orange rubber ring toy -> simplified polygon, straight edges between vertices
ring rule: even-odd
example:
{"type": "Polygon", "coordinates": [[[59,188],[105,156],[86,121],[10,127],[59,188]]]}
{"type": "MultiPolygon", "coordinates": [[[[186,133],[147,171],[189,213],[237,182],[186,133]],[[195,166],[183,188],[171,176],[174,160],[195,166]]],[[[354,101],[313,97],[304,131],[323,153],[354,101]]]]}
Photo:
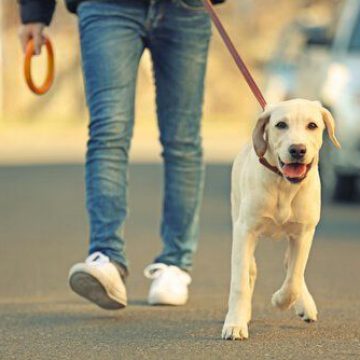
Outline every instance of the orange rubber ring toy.
{"type": "Polygon", "coordinates": [[[54,61],[54,54],[52,46],[49,38],[45,37],[45,44],[47,52],[47,74],[44,83],[40,86],[36,86],[32,80],[31,69],[31,60],[34,54],[34,43],[33,39],[30,39],[27,45],[25,56],[24,69],[24,73],[27,84],[31,91],[38,95],[42,95],[46,93],[50,88],[53,82],[54,78],[54,68],[55,70],[54,61]]]}

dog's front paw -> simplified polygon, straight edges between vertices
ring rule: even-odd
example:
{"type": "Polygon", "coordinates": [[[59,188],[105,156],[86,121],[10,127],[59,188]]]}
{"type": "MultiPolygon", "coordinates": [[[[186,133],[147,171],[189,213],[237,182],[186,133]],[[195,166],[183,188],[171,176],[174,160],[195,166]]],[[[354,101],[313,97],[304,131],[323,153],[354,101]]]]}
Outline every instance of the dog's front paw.
{"type": "Polygon", "coordinates": [[[281,289],[275,292],[272,297],[272,305],[277,307],[283,310],[289,309],[295,302],[298,299],[299,295],[296,291],[288,289],[282,289],[281,287],[281,289]]]}
{"type": "Polygon", "coordinates": [[[223,327],[222,334],[222,338],[226,340],[243,340],[248,339],[249,336],[248,331],[248,326],[246,323],[242,324],[229,325],[225,323],[223,327]]]}
{"type": "Polygon", "coordinates": [[[317,314],[318,314],[316,305],[310,293],[306,292],[308,293],[303,294],[295,303],[295,306],[294,306],[296,314],[304,321],[309,323],[317,321],[317,314]]]}

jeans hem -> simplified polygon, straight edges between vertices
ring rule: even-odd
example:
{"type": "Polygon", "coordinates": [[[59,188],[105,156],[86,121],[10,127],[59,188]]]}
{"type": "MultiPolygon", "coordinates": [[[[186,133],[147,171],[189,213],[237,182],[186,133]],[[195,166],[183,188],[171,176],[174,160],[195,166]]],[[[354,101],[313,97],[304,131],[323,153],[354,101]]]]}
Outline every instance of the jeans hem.
{"type": "Polygon", "coordinates": [[[161,257],[159,257],[154,259],[154,263],[162,263],[169,266],[175,266],[188,273],[190,273],[192,270],[192,265],[186,265],[182,264],[179,262],[173,261],[171,260],[161,259],[161,257]]]}

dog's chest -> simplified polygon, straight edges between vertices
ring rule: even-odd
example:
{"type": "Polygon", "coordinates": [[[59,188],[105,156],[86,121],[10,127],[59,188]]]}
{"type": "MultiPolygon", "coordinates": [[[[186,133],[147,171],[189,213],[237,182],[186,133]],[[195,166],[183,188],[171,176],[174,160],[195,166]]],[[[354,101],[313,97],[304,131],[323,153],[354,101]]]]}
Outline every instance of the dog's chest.
{"type": "Polygon", "coordinates": [[[285,192],[281,191],[279,192],[278,192],[274,210],[273,215],[274,222],[278,225],[283,225],[291,220],[293,213],[291,204],[293,199],[293,195],[285,192]]]}
{"type": "Polygon", "coordinates": [[[320,207],[319,194],[313,191],[304,192],[304,188],[300,189],[293,187],[289,187],[288,189],[279,187],[279,188],[273,191],[264,204],[262,213],[258,223],[261,226],[258,228],[260,236],[269,237],[275,239],[281,239],[285,235],[297,233],[301,230],[301,224],[317,224],[320,217],[320,207]]]}
{"type": "Polygon", "coordinates": [[[292,206],[292,202],[294,197],[291,193],[284,191],[280,191],[275,194],[271,201],[266,205],[268,205],[263,218],[260,232],[263,236],[268,237],[275,239],[279,239],[283,237],[284,233],[286,233],[287,224],[288,224],[294,221],[294,212],[292,206]]]}
{"type": "Polygon", "coordinates": [[[262,236],[276,240],[282,239],[288,232],[288,225],[291,224],[293,217],[293,213],[290,206],[287,207],[279,209],[279,211],[275,213],[275,212],[270,216],[264,217],[261,222],[260,232],[261,236],[262,236]]]}

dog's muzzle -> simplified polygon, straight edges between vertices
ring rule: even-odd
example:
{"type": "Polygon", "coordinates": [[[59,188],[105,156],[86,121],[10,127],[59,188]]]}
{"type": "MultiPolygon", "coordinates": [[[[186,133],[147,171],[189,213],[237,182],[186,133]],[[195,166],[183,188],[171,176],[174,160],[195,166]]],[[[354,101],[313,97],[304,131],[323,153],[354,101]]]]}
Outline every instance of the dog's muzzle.
{"type": "Polygon", "coordinates": [[[313,161],[308,164],[306,164],[299,162],[286,163],[281,160],[279,156],[278,159],[281,171],[283,175],[289,182],[294,183],[299,183],[305,179],[307,175],[311,168],[313,161]]]}

